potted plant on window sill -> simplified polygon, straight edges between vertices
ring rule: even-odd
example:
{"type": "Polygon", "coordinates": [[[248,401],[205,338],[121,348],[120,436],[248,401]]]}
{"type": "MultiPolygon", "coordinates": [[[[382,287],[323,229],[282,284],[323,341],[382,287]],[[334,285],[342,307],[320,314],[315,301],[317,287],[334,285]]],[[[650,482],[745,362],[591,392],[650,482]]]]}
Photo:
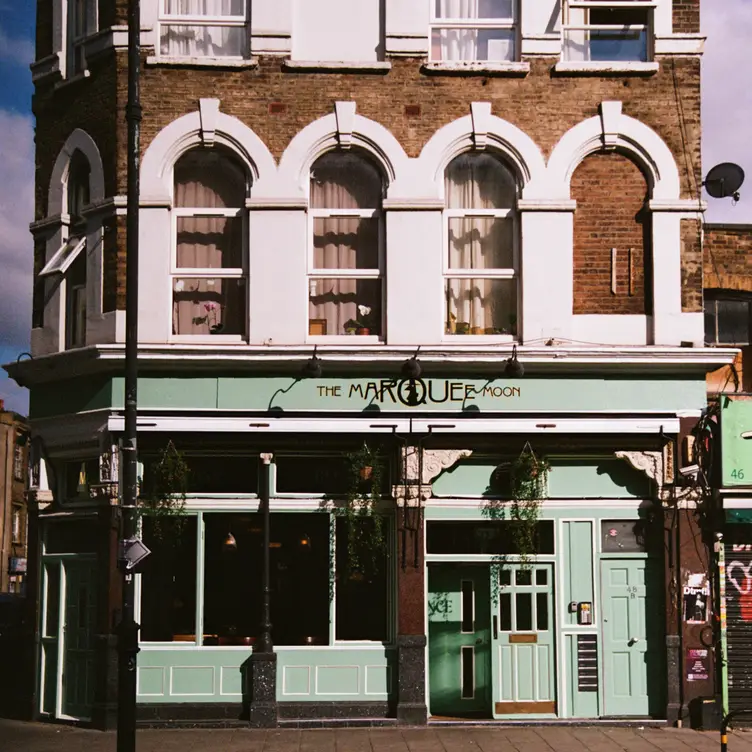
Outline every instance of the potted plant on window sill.
{"type": "Polygon", "coordinates": [[[358,303],[358,318],[349,320],[345,323],[344,327],[346,334],[370,335],[371,331],[374,327],[372,321],[372,308],[358,303]]]}
{"type": "Polygon", "coordinates": [[[204,324],[208,325],[210,334],[221,334],[225,326],[221,321],[222,306],[214,302],[209,301],[203,305],[206,315],[193,318],[192,322],[195,327],[204,324]]]}

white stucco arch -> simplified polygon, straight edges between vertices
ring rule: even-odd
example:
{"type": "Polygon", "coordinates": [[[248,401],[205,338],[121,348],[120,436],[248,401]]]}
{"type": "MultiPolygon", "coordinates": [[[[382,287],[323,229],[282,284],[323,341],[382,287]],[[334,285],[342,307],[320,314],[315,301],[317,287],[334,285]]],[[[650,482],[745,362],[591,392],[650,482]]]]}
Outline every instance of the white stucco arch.
{"type": "Polygon", "coordinates": [[[52,170],[48,192],[48,200],[47,213],[49,217],[59,214],[63,211],[64,198],[71,159],[75,151],[80,151],[87,159],[90,169],[90,202],[94,203],[104,198],[105,194],[103,165],[98,147],[92,137],[83,130],[77,128],[70,135],[59,153],[52,170]]]}
{"type": "Polygon", "coordinates": [[[565,133],[553,149],[548,162],[548,183],[551,199],[569,199],[572,175],[581,162],[589,155],[606,147],[619,150],[633,158],[645,172],[650,186],[652,200],[679,200],[681,192],[679,173],[673,154],[661,137],[647,125],[621,112],[621,103],[601,103],[601,115],[581,122],[565,133]]]}
{"type": "Polygon", "coordinates": [[[160,131],[144,153],[141,169],[141,200],[148,202],[171,203],[173,187],[172,172],[175,163],[181,155],[190,149],[203,144],[219,144],[231,150],[242,160],[251,175],[255,192],[262,189],[265,183],[274,182],[276,174],[276,163],[270,151],[254,131],[238,119],[220,111],[218,101],[212,100],[214,108],[189,113],[173,121],[160,131]]]}
{"type": "Polygon", "coordinates": [[[486,107],[478,110],[474,104],[472,114],[455,120],[439,129],[424,146],[419,156],[417,173],[431,180],[436,198],[443,196],[444,172],[450,161],[463,152],[478,148],[488,149],[497,152],[507,160],[516,172],[522,188],[521,193],[522,198],[540,198],[547,195],[545,190],[546,166],[542,152],[532,139],[518,127],[490,113],[490,106],[486,103],[486,107]]]}
{"type": "Polygon", "coordinates": [[[311,123],[300,131],[291,141],[285,150],[280,161],[278,178],[281,186],[285,186],[286,193],[293,192],[301,198],[307,197],[311,165],[319,156],[337,147],[354,148],[360,149],[371,155],[381,167],[389,187],[387,191],[388,196],[394,185],[400,182],[408,171],[408,158],[402,146],[387,128],[368,118],[355,114],[354,103],[337,103],[337,112],[325,116],[311,123]],[[339,107],[343,104],[350,105],[347,109],[339,107]]]}

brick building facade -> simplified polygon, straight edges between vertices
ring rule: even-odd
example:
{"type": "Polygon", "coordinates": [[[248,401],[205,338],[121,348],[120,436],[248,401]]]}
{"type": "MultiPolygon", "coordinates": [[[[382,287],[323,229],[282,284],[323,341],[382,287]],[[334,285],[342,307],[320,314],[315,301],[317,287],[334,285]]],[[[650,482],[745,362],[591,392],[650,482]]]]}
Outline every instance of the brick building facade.
{"type": "MultiPolygon", "coordinates": [[[[140,271],[140,448],[145,474],[141,490],[176,447],[189,469],[183,533],[168,546],[147,516],[143,532],[154,553],[137,581],[141,634],[138,701],[142,719],[166,722],[247,718],[258,724],[321,722],[424,723],[430,717],[546,718],[683,717],[690,703],[716,692],[713,667],[688,679],[683,648],[701,649],[698,636],[713,614],[703,605],[686,616],[679,594],[688,581],[705,594],[707,562],[697,525],[679,515],[671,448],[705,406],[705,372],[732,361],[732,350],[704,347],[700,183],[700,0],[636,0],[629,9],[605,0],[369,0],[357,6],[343,0],[219,0],[203,3],[142,0],[140,271]],[[259,509],[268,497],[272,515],[272,655],[259,654],[259,509]],[[527,524],[510,502],[516,470],[525,463],[537,489],[527,524]],[[354,566],[350,532],[386,530],[375,549],[379,567],[354,566]],[[258,666],[267,658],[275,692],[261,701],[258,666]],[[365,495],[371,519],[354,521],[347,511],[365,495]],[[354,476],[352,457],[371,457],[354,476]]],[[[109,724],[114,709],[112,627],[118,617],[117,523],[118,442],[123,430],[127,75],[125,0],[39,0],[34,107],[38,130],[33,359],[8,369],[30,388],[40,520],[41,657],[36,714],[109,724]],[[74,617],[82,626],[69,653],[64,626],[74,617]],[[60,685],[64,663],[78,682],[60,685]],[[76,596],[53,603],[56,588],[76,596]]]]}

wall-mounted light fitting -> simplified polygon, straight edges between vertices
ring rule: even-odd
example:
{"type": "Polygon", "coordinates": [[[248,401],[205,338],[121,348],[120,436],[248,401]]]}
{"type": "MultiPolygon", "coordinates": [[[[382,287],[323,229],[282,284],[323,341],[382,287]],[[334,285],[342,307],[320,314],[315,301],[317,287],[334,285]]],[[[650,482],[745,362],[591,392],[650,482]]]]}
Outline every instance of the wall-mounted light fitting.
{"type": "Polygon", "coordinates": [[[519,361],[517,355],[517,346],[513,344],[512,356],[506,360],[504,371],[506,377],[513,378],[519,378],[524,376],[524,367],[519,361]]]}
{"type": "Polygon", "coordinates": [[[305,364],[303,370],[303,378],[320,378],[323,372],[322,361],[316,356],[317,345],[315,345],[313,355],[305,364]]]}
{"type": "Polygon", "coordinates": [[[421,377],[423,370],[422,366],[417,357],[420,349],[420,345],[414,355],[410,358],[404,361],[401,367],[401,373],[404,379],[417,379],[421,377]]]}

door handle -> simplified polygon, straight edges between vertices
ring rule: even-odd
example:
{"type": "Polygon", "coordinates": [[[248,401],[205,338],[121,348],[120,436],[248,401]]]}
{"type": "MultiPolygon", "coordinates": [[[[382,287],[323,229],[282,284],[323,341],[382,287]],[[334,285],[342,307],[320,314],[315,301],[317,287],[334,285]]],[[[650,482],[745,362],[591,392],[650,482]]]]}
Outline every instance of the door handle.
{"type": "Polygon", "coordinates": [[[631,646],[638,643],[639,642],[639,638],[633,637],[629,640],[628,645],[631,646]]]}
{"type": "Polygon", "coordinates": [[[483,638],[479,637],[478,637],[475,642],[476,645],[480,645],[483,644],[483,638]]]}
{"type": "Polygon", "coordinates": [[[493,618],[493,637],[495,640],[498,639],[498,616],[494,615],[493,618]]]}

